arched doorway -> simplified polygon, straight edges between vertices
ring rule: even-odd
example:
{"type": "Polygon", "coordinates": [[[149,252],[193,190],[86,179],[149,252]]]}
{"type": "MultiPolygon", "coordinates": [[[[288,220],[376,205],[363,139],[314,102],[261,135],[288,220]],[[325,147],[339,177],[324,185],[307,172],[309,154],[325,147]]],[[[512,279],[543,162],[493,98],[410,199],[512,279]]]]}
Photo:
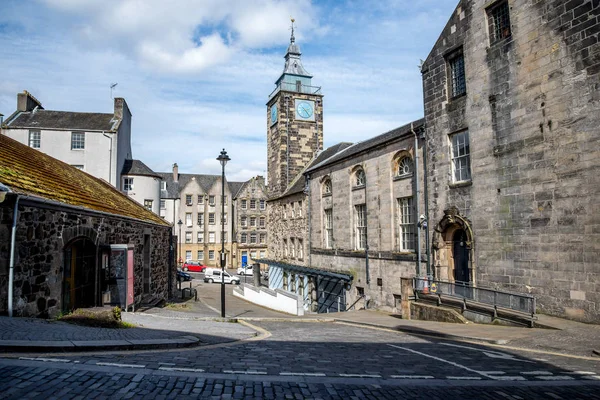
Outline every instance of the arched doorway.
{"type": "Polygon", "coordinates": [[[63,294],[62,308],[65,313],[77,308],[93,307],[96,306],[97,286],[97,249],[94,243],[88,238],[77,238],[66,246],[64,250],[63,294]]]}
{"type": "Polygon", "coordinates": [[[435,228],[432,241],[433,259],[436,278],[443,281],[474,283],[475,279],[475,266],[473,254],[473,232],[467,219],[459,215],[458,208],[452,207],[444,212],[444,216],[435,228]]]}
{"type": "Polygon", "coordinates": [[[458,229],[453,233],[452,244],[452,249],[454,264],[454,281],[461,282],[470,282],[469,259],[469,250],[467,244],[467,237],[466,232],[462,229],[458,229]]]}

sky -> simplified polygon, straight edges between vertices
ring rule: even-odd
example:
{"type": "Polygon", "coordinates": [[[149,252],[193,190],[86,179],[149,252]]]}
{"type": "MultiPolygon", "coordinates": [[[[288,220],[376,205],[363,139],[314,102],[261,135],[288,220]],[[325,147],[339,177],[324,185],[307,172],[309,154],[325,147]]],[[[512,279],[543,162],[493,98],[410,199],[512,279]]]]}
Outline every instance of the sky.
{"type": "Polygon", "coordinates": [[[156,172],[169,172],[177,162],[180,173],[220,174],[222,168],[216,158],[224,147],[231,158],[225,169],[229,181],[243,181],[257,175],[266,176],[267,100],[283,70],[285,53],[290,40],[290,18],[294,17],[296,43],[301,47],[304,68],[313,75],[312,84],[323,89],[325,148],[342,141],[359,142],[423,117],[422,86],[419,62],[426,58],[459,0],[349,0],[345,1],[303,0],[0,0],[0,112],[6,117],[16,111],[16,93],[26,90],[33,94],[47,110],[113,113],[110,86],[116,82],[112,97],[124,97],[132,113],[132,157],[141,160],[156,172]]]}

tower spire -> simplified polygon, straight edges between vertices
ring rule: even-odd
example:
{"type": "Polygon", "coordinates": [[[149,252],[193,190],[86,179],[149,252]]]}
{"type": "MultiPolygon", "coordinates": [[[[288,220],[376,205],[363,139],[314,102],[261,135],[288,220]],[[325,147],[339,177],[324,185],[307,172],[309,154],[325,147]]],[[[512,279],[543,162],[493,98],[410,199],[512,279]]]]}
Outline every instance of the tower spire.
{"type": "Polygon", "coordinates": [[[294,29],[294,25],[295,19],[293,18],[291,18],[291,34],[290,43],[293,44],[295,43],[294,29]]]}

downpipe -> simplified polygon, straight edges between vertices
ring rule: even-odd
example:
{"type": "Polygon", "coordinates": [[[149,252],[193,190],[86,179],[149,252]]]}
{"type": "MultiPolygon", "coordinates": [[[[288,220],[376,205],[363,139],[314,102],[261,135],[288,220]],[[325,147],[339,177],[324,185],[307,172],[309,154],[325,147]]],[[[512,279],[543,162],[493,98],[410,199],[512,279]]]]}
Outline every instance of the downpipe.
{"type": "Polygon", "coordinates": [[[14,207],[13,216],[13,221],[11,235],[11,243],[10,252],[9,267],[8,290],[8,313],[9,317],[13,317],[13,303],[14,281],[14,271],[15,257],[16,239],[16,235],[18,216],[18,207],[20,198],[17,194],[14,207]]]}

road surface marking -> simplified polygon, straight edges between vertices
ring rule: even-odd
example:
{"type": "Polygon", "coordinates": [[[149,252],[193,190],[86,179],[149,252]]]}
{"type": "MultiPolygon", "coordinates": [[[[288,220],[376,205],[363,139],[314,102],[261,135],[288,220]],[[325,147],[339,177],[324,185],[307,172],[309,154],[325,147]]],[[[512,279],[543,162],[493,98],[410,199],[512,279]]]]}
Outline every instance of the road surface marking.
{"type": "Polygon", "coordinates": [[[224,370],[223,373],[230,374],[237,374],[256,375],[267,375],[267,372],[257,371],[250,370],[246,371],[240,370],[224,370]]]}
{"type": "Polygon", "coordinates": [[[392,375],[389,377],[396,379],[434,379],[434,376],[420,375],[392,375]]]}
{"type": "Polygon", "coordinates": [[[536,376],[537,379],[544,380],[573,380],[574,378],[570,376],[562,375],[555,375],[551,376],[536,376]]]}
{"type": "Polygon", "coordinates": [[[95,364],[99,366],[110,366],[126,368],[145,368],[145,365],[124,364],[115,363],[99,362],[95,364]]]}
{"type": "Polygon", "coordinates": [[[600,380],[600,375],[585,375],[587,376],[582,376],[582,379],[595,380],[600,380]]]}
{"type": "Polygon", "coordinates": [[[465,376],[447,376],[446,378],[450,380],[479,380],[483,379],[481,377],[465,376]]]}
{"type": "Polygon", "coordinates": [[[388,344],[388,346],[407,351],[426,357],[434,359],[466,370],[483,376],[490,379],[497,379],[501,378],[491,375],[487,375],[478,371],[462,365],[455,362],[450,361],[418,351],[411,349],[395,345],[388,344]]]}
{"type": "Polygon", "coordinates": [[[481,373],[487,375],[503,375],[507,373],[503,371],[502,371],[478,371],[481,373]]]}
{"type": "Polygon", "coordinates": [[[553,375],[553,373],[548,371],[524,371],[519,373],[526,375],[553,375]]]}
{"type": "Polygon", "coordinates": [[[492,378],[499,380],[514,381],[522,381],[527,380],[527,379],[521,376],[497,376],[492,378]]]}
{"type": "Polygon", "coordinates": [[[309,373],[289,372],[280,372],[280,375],[285,376],[304,376],[323,377],[327,375],[323,373],[309,373]]]}
{"type": "Polygon", "coordinates": [[[204,372],[204,369],[185,368],[175,367],[161,367],[163,366],[159,367],[159,370],[171,371],[188,372],[204,372]]]}
{"type": "Polygon", "coordinates": [[[448,343],[439,343],[442,345],[454,347],[467,349],[481,352],[490,358],[503,359],[521,362],[533,363],[533,361],[520,359],[511,354],[494,351],[467,346],[460,345],[448,343]]]}
{"type": "Polygon", "coordinates": [[[499,391],[494,392],[500,395],[505,398],[510,399],[521,400],[522,398],[522,397],[515,395],[510,395],[506,393],[499,391]]]}
{"type": "Polygon", "coordinates": [[[344,377],[349,377],[368,378],[381,378],[381,375],[372,374],[339,374],[339,376],[344,377]]]}
{"type": "Polygon", "coordinates": [[[71,361],[67,359],[43,358],[44,357],[41,357],[31,358],[33,357],[19,357],[19,359],[24,360],[42,361],[45,362],[56,362],[67,363],[71,361]]]}
{"type": "Polygon", "coordinates": [[[596,373],[595,372],[587,371],[575,371],[571,372],[565,372],[566,374],[583,375],[596,375],[596,373]]]}

